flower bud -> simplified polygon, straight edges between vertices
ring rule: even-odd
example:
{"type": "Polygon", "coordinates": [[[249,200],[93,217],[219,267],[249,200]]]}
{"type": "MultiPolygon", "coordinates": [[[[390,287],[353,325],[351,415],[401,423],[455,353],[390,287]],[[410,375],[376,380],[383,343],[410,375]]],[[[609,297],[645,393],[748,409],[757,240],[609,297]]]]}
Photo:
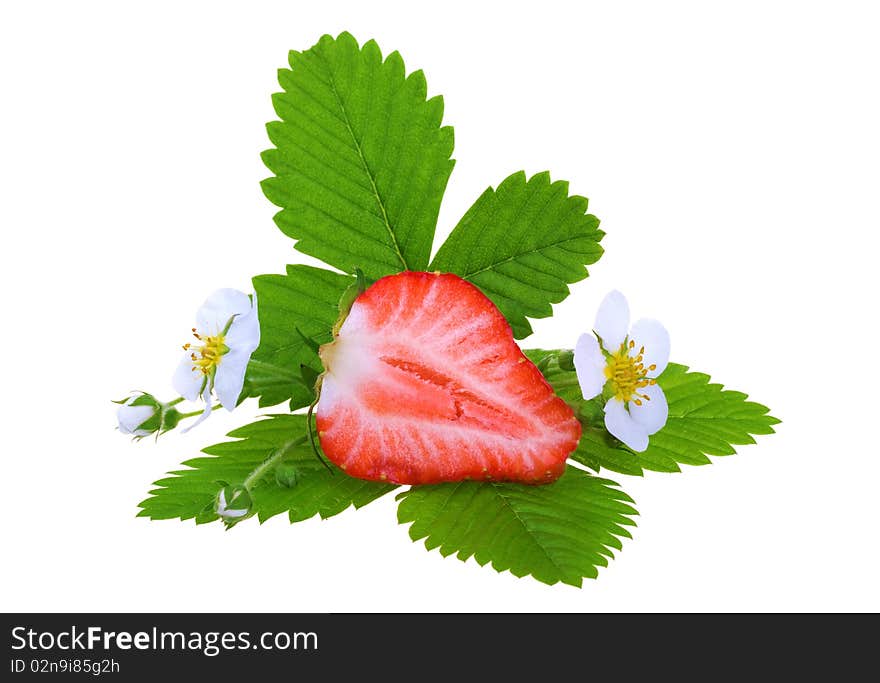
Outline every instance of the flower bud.
{"type": "Polygon", "coordinates": [[[574,358],[574,352],[570,350],[563,350],[558,354],[557,361],[560,369],[567,371],[575,371],[574,358]]]}
{"type": "Polygon", "coordinates": [[[160,402],[153,396],[142,391],[124,400],[116,402],[120,404],[117,410],[118,430],[124,434],[129,434],[137,438],[142,438],[151,434],[165,432],[177,426],[181,415],[174,407],[160,402]]]}
{"type": "Polygon", "coordinates": [[[275,479],[277,484],[283,488],[292,488],[298,484],[300,477],[300,473],[298,468],[292,464],[288,463],[281,463],[276,467],[275,474],[275,479]]]}
{"type": "Polygon", "coordinates": [[[228,528],[244,518],[249,515],[252,505],[252,499],[247,489],[242,486],[225,486],[218,492],[215,503],[215,512],[224,522],[228,528]]]}

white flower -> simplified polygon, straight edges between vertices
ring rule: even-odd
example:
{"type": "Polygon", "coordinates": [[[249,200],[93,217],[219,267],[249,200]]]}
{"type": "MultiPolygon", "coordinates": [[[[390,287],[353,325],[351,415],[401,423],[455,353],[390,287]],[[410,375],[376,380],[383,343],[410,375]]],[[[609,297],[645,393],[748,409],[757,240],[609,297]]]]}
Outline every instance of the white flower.
{"type": "Polygon", "coordinates": [[[229,411],[234,410],[242,390],[246,370],[250,357],[259,344],[260,334],[255,295],[251,297],[235,289],[220,289],[209,296],[196,315],[197,327],[192,330],[197,342],[184,345],[184,355],[173,377],[173,387],[186,399],[193,401],[201,397],[206,403],[205,410],[195,423],[185,430],[191,429],[206,419],[212,409],[212,391],[216,393],[219,403],[229,411]]]}
{"type": "Polygon", "coordinates": [[[660,430],[666,423],[668,415],[667,399],[655,380],[667,366],[670,352],[670,339],[665,327],[653,319],[640,319],[629,329],[630,312],[626,298],[619,291],[612,291],[605,297],[598,310],[594,327],[595,335],[585,334],[579,338],[574,353],[574,364],[583,396],[587,400],[599,395],[607,384],[612,395],[605,405],[605,425],[609,432],[635,451],[642,452],[648,447],[649,436],[660,430]]]}
{"type": "Polygon", "coordinates": [[[133,405],[135,401],[139,401],[143,395],[134,395],[129,398],[118,408],[116,413],[119,431],[125,434],[129,434],[136,437],[144,437],[156,430],[144,429],[140,428],[156,414],[159,407],[156,403],[147,404],[133,405]]]}

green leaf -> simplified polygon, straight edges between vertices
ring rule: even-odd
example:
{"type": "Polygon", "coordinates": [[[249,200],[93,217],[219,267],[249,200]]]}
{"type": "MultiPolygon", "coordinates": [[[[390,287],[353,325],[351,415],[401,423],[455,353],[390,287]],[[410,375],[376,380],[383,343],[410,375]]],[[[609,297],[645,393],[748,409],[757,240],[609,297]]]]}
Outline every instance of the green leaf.
{"type": "Polygon", "coordinates": [[[354,282],[354,278],[322,269],[303,265],[288,265],[286,275],[259,275],[252,279],[257,298],[261,335],[260,345],[253,355],[247,371],[245,390],[248,396],[260,396],[260,406],[268,406],[291,400],[291,410],[308,405],[313,399],[313,387],[306,386],[301,369],[302,364],[319,371],[322,366],[318,356],[308,342],[308,338],[319,345],[332,340],[332,328],[339,316],[338,303],[346,288],[354,282]]]}
{"type": "Polygon", "coordinates": [[[569,466],[563,476],[553,484],[537,486],[466,481],[447,484],[415,487],[399,494],[399,523],[413,522],[408,532],[414,541],[424,538],[427,549],[439,548],[444,557],[455,553],[463,561],[473,556],[480,565],[491,563],[496,571],[509,571],[519,577],[529,575],[547,584],[561,582],[580,587],[583,577],[596,578],[598,566],[607,566],[608,558],[613,557],[612,548],[621,549],[620,537],[631,538],[626,526],[635,525],[631,517],[638,513],[628,503],[633,501],[613,483],[569,466]]]}
{"type": "Polygon", "coordinates": [[[259,405],[263,407],[275,405],[288,400],[291,411],[307,406],[314,400],[314,390],[306,384],[303,377],[292,373],[285,367],[252,359],[247,368],[244,388],[240,397],[240,401],[250,397],[259,397],[259,405]]]}
{"type": "Polygon", "coordinates": [[[604,235],[595,216],[587,214],[588,199],[568,193],[568,183],[561,181],[551,183],[549,173],[539,173],[527,181],[524,172],[508,176],[496,189],[488,188],[465,215],[439,250],[429,269],[455,273],[477,285],[498,307],[510,323],[516,338],[523,338],[531,334],[531,327],[526,318],[540,318],[552,315],[551,304],[560,302],[570,293],[567,284],[584,279],[588,274],[585,266],[596,262],[604,252],[599,242],[604,235]]]}
{"type": "Polygon", "coordinates": [[[571,350],[523,349],[523,354],[539,367],[547,380],[553,387],[557,395],[573,406],[580,406],[585,403],[574,370],[567,370],[560,367],[559,360],[560,354],[564,354],[571,350]]]}
{"type": "Polygon", "coordinates": [[[396,51],[383,60],[378,44],[369,40],[361,49],[351,34],[342,33],[336,40],[326,34],[310,51],[289,53],[289,69],[279,70],[279,81],[284,91],[273,96],[273,103],[280,120],[268,124],[267,131],[275,148],[262,153],[265,165],[276,175],[261,184],[268,199],[283,209],[274,218],[280,230],[298,241],[295,248],[351,274],[359,267],[372,279],[404,270],[425,270],[430,256],[439,207],[454,161],[450,159],[454,144],[452,127],[441,127],[444,105],[440,96],[426,100],[427,84],[421,70],[406,76],[403,60],[396,51]]]}
{"type": "Polygon", "coordinates": [[[575,372],[562,369],[554,358],[556,351],[530,350],[525,354],[535,363],[550,356],[550,362],[545,362],[544,374],[559,395],[579,413],[584,429],[580,443],[572,458],[597,471],[602,467],[619,473],[639,475],[645,470],[678,472],[681,464],[700,465],[712,463],[708,456],[732,455],[736,452],[734,446],[755,443],[754,435],[774,434],[773,426],[781,421],[769,414],[769,407],[747,400],[747,395],[738,391],[726,390],[720,384],[711,383],[709,375],[689,371],[686,366],[670,363],[657,380],[666,395],[669,406],[669,418],[662,430],[651,436],[648,449],[641,453],[635,453],[610,435],[604,428],[602,407],[599,400],[583,401],[575,372]]]}
{"type": "Polygon", "coordinates": [[[250,488],[254,511],[261,522],[280,513],[287,513],[291,522],[305,520],[317,514],[324,518],[338,514],[351,506],[362,507],[394,489],[394,485],[371,482],[353,478],[331,465],[332,474],[317,459],[307,442],[301,439],[306,433],[306,417],[302,415],[277,415],[245,426],[228,433],[236,439],[204,448],[207,457],[198,457],[182,464],[188,469],[175,471],[156,482],[149,498],[141,502],[139,515],[153,519],[194,519],[199,524],[219,519],[213,509],[214,498],[224,482],[234,485],[242,484],[257,468],[263,467],[263,474],[250,488]],[[282,470],[281,483],[275,475],[275,468],[280,465],[296,467],[296,484],[284,486],[292,481],[282,470]],[[303,442],[287,449],[283,457],[265,467],[267,460],[287,444],[299,438],[303,442]]]}

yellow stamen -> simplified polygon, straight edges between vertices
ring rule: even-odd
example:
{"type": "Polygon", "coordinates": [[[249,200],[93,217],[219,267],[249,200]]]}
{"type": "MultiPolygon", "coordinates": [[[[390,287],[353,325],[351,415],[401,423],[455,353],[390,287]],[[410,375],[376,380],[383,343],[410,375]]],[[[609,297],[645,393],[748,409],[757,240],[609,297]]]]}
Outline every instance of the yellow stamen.
{"type": "Polygon", "coordinates": [[[646,368],[643,363],[645,351],[644,345],[640,348],[636,357],[630,356],[628,352],[635,349],[635,342],[631,339],[628,345],[622,345],[618,351],[609,356],[604,370],[606,378],[611,381],[615,398],[625,402],[633,401],[637,406],[642,406],[642,399],[649,401],[650,397],[643,393],[639,393],[639,389],[656,384],[656,380],[647,378],[647,372],[655,370],[657,365],[653,364],[646,368]]]}
{"type": "Polygon", "coordinates": [[[221,362],[223,357],[229,350],[225,343],[224,333],[220,333],[210,336],[201,336],[194,327],[192,331],[194,337],[202,343],[194,348],[189,342],[183,346],[184,350],[195,349],[190,355],[193,365],[192,370],[200,372],[206,376],[211,375],[221,362]]]}

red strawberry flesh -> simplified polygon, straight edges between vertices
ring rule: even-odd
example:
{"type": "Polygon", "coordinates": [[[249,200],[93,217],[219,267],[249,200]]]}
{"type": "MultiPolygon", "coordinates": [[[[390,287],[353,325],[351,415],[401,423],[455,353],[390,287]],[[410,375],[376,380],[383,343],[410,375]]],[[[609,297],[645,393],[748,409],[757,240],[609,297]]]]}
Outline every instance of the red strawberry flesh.
{"type": "Polygon", "coordinates": [[[478,288],[455,275],[409,271],[381,278],[357,298],[333,342],[320,347],[324,370],[316,421],[321,446],[327,457],[350,475],[364,479],[405,484],[428,484],[469,479],[547,483],[559,478],[581,435],[580,425],[568,405],[557,397],[538,369],[523,354],[513,338],[510,327],[496,306],[478,288]]]}

